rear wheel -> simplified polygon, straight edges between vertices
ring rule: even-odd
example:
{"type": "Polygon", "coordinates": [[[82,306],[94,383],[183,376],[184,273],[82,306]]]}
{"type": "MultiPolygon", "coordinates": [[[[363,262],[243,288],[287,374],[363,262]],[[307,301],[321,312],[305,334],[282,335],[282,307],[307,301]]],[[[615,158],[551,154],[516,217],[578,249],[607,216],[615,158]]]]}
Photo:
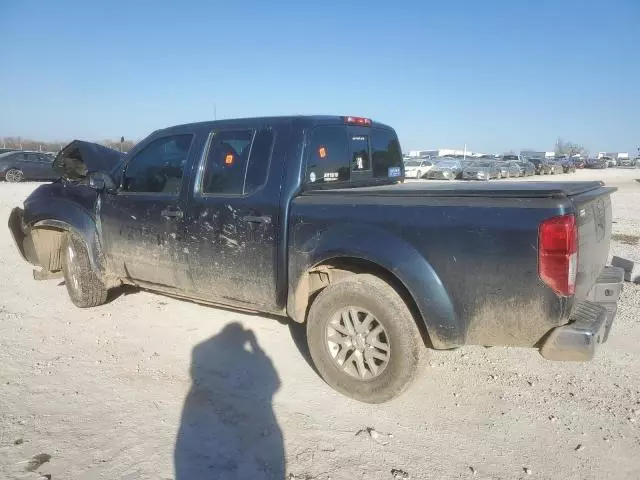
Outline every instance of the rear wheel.
{"type": "Polygon", "coordinates": [[[7,182],[16,183],[20,182],[23,180],[24,176],[23,172],[21,170],[12,168],[8,170],[5,174],[5,179],[7,182]]]}
{"type": "Polygon", "coordinates": [[[424,347],[420,333],[411,312],[399,294],[385,281],[373,275],[359,274],[328,286],[318,295],[311,307],[307,322],[307,340],[312,359],[321,377],[335,390],[360,401],[370,403],[382,403],[398,395],[407,388],[417,373],[424,347]]]}
{"type": "Polygon", "coordinates": [[[107,299],[108,290],[92,268],[87,249],[83,241],[76,235],[70,232],[66,234],[62,247],[63,271],[66,287],[71,301],[78,307],[83,308],[92,307],[104,304],[107,299]]]}

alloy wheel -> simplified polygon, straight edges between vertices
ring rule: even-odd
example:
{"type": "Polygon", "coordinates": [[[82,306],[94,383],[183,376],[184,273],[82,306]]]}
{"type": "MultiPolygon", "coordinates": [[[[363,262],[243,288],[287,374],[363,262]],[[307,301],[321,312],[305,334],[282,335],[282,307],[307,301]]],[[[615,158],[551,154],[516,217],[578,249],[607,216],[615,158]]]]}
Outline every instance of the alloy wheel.
{"type": "Polygon", "coordinates": [[[387,333],[384,327],[373,314],[358,307],[347,307],[336,313],[328,324],[326,330],[326,343],[331,357],[335,365],[347,374],[360,380],[370,380],[381,375],[388,365],[390,357],[390,346],[387,333]]]}

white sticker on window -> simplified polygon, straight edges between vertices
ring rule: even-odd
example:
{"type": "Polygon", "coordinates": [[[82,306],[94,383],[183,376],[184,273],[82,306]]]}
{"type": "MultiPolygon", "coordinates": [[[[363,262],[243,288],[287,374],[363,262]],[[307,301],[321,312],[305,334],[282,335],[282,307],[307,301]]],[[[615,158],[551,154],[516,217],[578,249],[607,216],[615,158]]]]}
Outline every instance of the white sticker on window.
{"type": "Polygon", "coordinates": [[[311,181],[312,183],[316,181],[316,174],[313,172],[311,172],[309,176],[310,183],[311,181]]]}
{"type": "Polygon", "coordinates": [[[325,172],[323,177],[325,182],[333,181],[338,180],[338,172],[325,172]]]}

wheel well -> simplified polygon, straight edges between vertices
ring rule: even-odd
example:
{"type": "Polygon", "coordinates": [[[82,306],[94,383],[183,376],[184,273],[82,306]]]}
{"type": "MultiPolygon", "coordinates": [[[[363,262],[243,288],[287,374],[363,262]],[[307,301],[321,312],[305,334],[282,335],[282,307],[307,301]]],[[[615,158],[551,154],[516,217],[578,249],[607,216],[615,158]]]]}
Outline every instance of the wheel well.
{"type": "MultiPolygon", "coordinates": [[[[61,256],[62,246],[65,230],[55,227],[44,226],[31,229],[30,235],[33,252],[24,251],[27,258],[33,258],[36,264],[41,266],[46,271],[56,271],[61,270],[62,266],[61,256]]],[[[28,244],[25,242],[25,250],[28,250],[28,244]]]]}
{"type": "Polygon", "coordinates": [[[324,261],[309,269],[301,278],[295,291],[295,311],[292,318],[299,323],[305,322],[310,308],[317,295],[330,284],[338,283],[354,275],[367,273],[377,276],[393,287],[405,302],[410,310],[427,345],[431,347],[431,343],[424,320],[413,297],[401,280],[387,269],[373,262],[363,259],[348,257],[341,257],[324,261]]]}

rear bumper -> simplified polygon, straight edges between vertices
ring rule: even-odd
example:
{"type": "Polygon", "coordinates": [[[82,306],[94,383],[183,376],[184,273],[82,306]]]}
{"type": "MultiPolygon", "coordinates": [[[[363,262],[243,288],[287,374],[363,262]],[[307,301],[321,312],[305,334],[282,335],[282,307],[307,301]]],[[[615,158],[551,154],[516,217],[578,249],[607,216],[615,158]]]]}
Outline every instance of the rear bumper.
{"type": "Polygon", "coordinates": [[[617,267],[605,267],[586,299],[574,307],[568,324],[554,329],[549,333],[541,347],[540,352],[544,358],[551,360],[570,361],[588,361],[594,357],[598,345],[605,342],[608,338],[617,310],[617,303],[624,283],[624,270],[617,267]]]}

